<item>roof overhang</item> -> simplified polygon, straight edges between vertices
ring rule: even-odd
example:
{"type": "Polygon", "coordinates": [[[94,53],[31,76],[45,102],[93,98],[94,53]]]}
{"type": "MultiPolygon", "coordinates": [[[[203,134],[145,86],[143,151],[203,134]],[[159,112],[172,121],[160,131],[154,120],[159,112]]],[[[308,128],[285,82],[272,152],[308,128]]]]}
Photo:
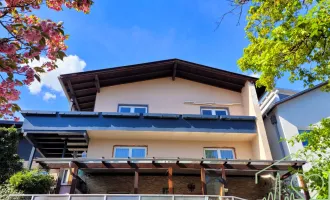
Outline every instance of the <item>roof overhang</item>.
{"type": "MultiPolygon", "coordinates": [[[[242,89],[247,81],[255,83],[258,79],[256,78],[218,69],[198,64],[177,59],[171,59],[169,60],[165,60],[126,66],[76,73],[61,75],[59,79],[66,95],[73,104],[76,111],[93,111],[97,92],[99,92],[101,87],[105,87],[110,86],[135,82],[148,80],[167,77],[172,77],[172,81],[177,77],[226,89],[238,92],[242,89]]],[[[265,89],[264,87],[257,89],[258,98],[264,93],[265,89]]]]}

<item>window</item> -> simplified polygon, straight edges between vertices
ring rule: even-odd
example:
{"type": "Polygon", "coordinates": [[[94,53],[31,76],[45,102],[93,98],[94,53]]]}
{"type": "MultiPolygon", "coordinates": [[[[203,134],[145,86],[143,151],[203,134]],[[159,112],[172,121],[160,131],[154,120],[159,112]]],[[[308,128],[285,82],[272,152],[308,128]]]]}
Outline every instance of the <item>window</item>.
{"type": "MultiPolygon", "coordinates": [[[[305,132],[309,133],[311,131],[309,130],[298,130],[299,134],[301,134],[305,132]]],[[[304,147],[308,145],[308,141],[306,140],[307,141],[303,141],[302,143],[304,147]]]]}
{"type": "Polygon", "coordinates": [[[207,158],[224,159],[235,159],[234,152],[234,150],[233,149],[225,148],[205,148],[204,151],[204,156],[207,158]]]}
{"type": "Polygon", "coordinates": [[[228,110],[226,109],[218,109],[214,108],[216,109],[210,108],[201,108],[201,114],[204,115],[228,115],[228,110]]]}
{"type": "Polygon", "coordinates": [[[147,113],[148,111],[148,110],[147,106],[143,106],[127,105],[119,105],[118,110],[118,112],[123,113],[147,113]]]}
{"type": "Polygon", "coordinates": [[[69,181],[70,171],[70,169],[64,169],[61,181],[61,185],[67,185],[69,181]]]}
{"type": "Polygon", "coordinates": [[[146,157],[147,149],[147,147],[115,147],[114,150],[114,157],[117,158],[129,158],[127,157],[136,158],[142,158],[146,157]]]}

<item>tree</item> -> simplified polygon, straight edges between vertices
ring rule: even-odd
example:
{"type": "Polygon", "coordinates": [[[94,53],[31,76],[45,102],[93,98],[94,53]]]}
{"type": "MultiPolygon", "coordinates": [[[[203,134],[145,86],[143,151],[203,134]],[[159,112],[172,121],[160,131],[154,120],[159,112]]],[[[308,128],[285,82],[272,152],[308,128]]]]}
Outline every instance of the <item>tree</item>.
{"type": "Polygon", "coordinates": [[[297,157],[301,159],[307,160],[312,165],[311,169],[305,172],[306,181],[308,182],[309,188],[314,191],[319,191],[318,199],[326,199],[330,197],[328,197],[330,169],[330,118],[326,118],[321,121],[319,125],[315,125],[311,127],[311,131],[300,134],[295,136],[289,140],[289,144],[293,145],[298,142],[299,143],[307,141],[307,145],[302,149],[297,152],[297,157]],[[320,175],[323,179],[319,177],[310,175],[320,175]]]}
{"type": "Polygon", "coordinates": [[[19,172],[15,174],[9,179],[9,183],[10,187],[12,190],[20,192],[24,194],[47,194],[50,192],[51,188],[55,183],[55,182],[54,178],[50,175],[41,171],[35,170],[25,170],[19,172]]]}
{"type": "MultiPolygon", "coordinates": [[[[242,71],[250,70],[255,73],[261,73],[260,79],[256,82],[258,86],[265,86],[269,90],[273,89],[277,80],[284,76],[285,72],[290,74],[289,80],[293,82],[297,80],[302,80],[305,86],[311,87],[317,82],[329,81],[330,71],[330,0],[232,0],[234,3],[234,8],[225,15],[239,8],[242,14],[242,6],[246,5],[250,6],[247,16],[247,24],[245,28],[247,38],[249,39],[250,43],[244,50],[243,56],[238,61],[238,65],[242,71]]],[[[330,83],[324,87],[328,91],[330,91],[330,83]]]]}
{"type": "Polygon", "coordinates": [[[67,48],[64,42],[69,38],[63,31],[63,22],[56,23],[48,19],[41,19],[32,13],[34,10],[39,9],[43,6],[57,11],[61,11],[63,6],[87,13],[88,13],[94,0],[5,0],[0,3],[0,25],[9,35],[0,39],[0,117],[11,118],[15,112],[21,109],[15,102],[19,99],[20,92],[17,87],[28,85],[36,79],[40,81],[38,74],[47,72],[57,68],[55,63],[57,59],[62,59],[66,56],[64,52],[67,48]],[[41,55],[45,55],[50,60],[37,67],[32,67],[28,64],[35,59],[39,60],[41,55]]]}
{"type": "Polygon", "coordinates": [[[0,180],[0,184],[4,183],[9,177],[18,171],[22,169],[23,165],[17,153],[17,148],[19,140],[19,135],[16,129],[14,128],[0,128],[0,180]]]}

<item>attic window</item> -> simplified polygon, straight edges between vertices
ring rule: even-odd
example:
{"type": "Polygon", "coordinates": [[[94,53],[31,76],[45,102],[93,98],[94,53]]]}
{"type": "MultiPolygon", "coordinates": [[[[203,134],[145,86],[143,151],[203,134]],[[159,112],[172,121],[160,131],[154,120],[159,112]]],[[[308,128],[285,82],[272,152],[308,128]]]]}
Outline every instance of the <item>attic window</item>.
{"type": "Polygon", "coordinates": [[[148,107],[145,105],[119,105],[118,108],[118,112],[123,113],[148,113],[148,107]]]}
{"type": "Polygon", "coordinates": [[[201,108],[201,114],[204,115],[228,115],[228,109],[224,108],[219,109],[215,108],[201,108]]]}

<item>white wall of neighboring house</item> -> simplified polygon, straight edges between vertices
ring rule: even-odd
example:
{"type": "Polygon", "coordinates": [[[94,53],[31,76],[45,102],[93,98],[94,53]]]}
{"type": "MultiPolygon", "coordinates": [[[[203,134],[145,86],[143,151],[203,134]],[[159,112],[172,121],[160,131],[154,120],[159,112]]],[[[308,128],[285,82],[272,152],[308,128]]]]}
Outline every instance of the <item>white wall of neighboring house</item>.
{"type": "Polygon", "coordinates": [[[304,146],[300,143],[297,143],[293,146],[292,146],[286,142],[282,142],[282,147],[278,140],[279,136],[284,138],[289,139],[298,134],[299,134],[298,130],[309,130],[310,125],[315,125],[319,123],[322,118],[326,118],[330,117],[330,93],[321,91],[321,88],[317,88],[315,89],[283,103],[276,106],[276,108],[271,112],[264,116],[264,121],[267,132],[268,140],[272,151],[272,155],[274,159],[279,159],[283,158],[283,150],[287,156],[288,155],[296,152],[304,146]],[[276,132],[276,128],[271,122],[271,118],[272,114],[276,116],[277,121],[278,135],[276,132]]]}

